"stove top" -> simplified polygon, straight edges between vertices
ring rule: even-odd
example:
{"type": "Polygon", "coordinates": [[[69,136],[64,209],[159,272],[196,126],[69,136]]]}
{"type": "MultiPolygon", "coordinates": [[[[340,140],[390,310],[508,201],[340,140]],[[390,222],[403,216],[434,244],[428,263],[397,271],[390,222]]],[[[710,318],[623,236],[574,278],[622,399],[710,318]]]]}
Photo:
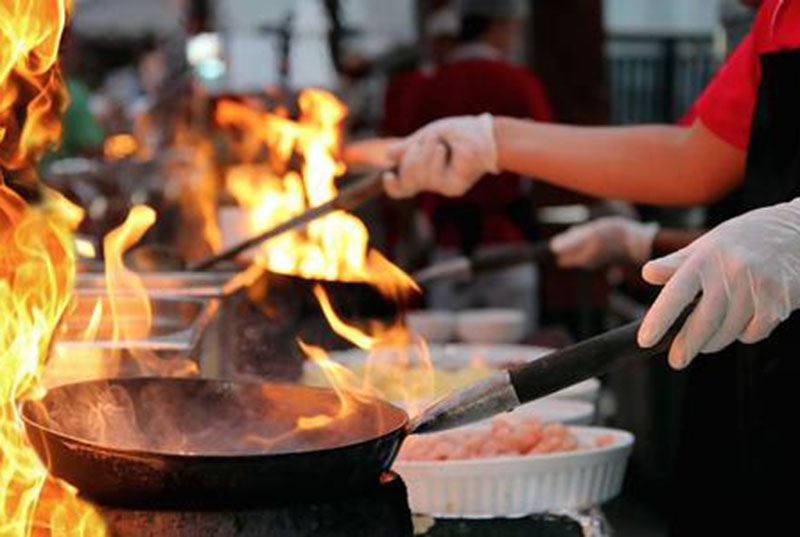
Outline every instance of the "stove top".
{"type": "Polygon", "coordinates": [[[406,487],[400,478],[393,474],[387,474],[382,484],[373,490],[322,500],[290,500],[279,504],[273,503],[258,506],[257,501],[247,509],[185,511],[120,509],[99,507],[100,511],[107,523],[110,537],[414,537],[584,537],[584,527],[573,518],[565,515],[538,515],[517,519],[459,520],[435,520],[429,517],[412,517],[408,505],[406,487]]]}
{"type": "Polygon", "coordinates": [[[252,507],[243,510],[195,511],[150,511],[126,509],[100,508],[109,527],[109,534],[114,537],[348,537],[411,537],[413,533],[411,514],[409,510],[405,484],[397,477],[391,474],[377,489],[321,500],[292,500],[260,506],[255,501],[252,507]]]}

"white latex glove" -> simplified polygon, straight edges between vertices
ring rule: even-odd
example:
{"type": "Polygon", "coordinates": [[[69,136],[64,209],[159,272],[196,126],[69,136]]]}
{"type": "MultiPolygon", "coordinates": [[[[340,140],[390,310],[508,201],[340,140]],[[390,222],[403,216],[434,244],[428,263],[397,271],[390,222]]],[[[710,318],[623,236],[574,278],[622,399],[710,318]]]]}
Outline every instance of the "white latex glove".
{"type": "Polygon", "coordinates": [[[648,263],[643,269],[643,276],[649,283],[665,286],[645,317],[638,335],[639,344],[646,348],[657,343],[684,309],[701,292],[703,297],[675,339],[669,354],[670,365],[679,369],[687,366],[697,354],[717,352],[737,340],[746,343],[755,343],[768,337],[775,327],[800,306],[800,197],[792,202],[753,211],[722,224],[687,247],[671,255],[648,263]]]}
{"type": "Polygon", "coordinates": [[[436,121],[421,129],[392,148],[388,154],[399,164],[398,174],[386,174],[385,187],[388,194],[395,198],[409,198],[425,190],[453,197],[463,195],[486,173],[498,173],[497,160],[497,150],[491,114],[477,116],[454,117],[436,121]]]}
{"type": "Polygon", "coordinates": [[[640,264],[650,259],[654,237],[660,228],[656,223],[646,224],[622,217],[605,217],[574,227],[552,239],[549,245],[556,255],[558,264],[566,268],[596,268],[614,262],[630,262],[640,264]]]}

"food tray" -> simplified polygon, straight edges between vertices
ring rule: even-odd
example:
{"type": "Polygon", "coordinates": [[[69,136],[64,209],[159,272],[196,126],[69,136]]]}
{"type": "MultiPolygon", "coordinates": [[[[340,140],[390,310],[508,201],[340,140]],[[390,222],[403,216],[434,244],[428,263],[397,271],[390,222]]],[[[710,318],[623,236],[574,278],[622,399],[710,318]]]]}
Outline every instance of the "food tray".
{"type": "Polygon", "coordinates": [[[572,452],[450,461],[397,461],[393,468],[402,477],[408,488],[411,512],[442,518],[516,518],[538,513],[570,509],[584,509],[601,504],[617,496],[621,491],[628,460],[633,448],[634,438],[629,432],[611,429],[588,427],[570,427],[571,432],[583,443],[593,444],[595,439],[604,435],[613,435],[614,441],[609,447],[584,449],[572,452]]]}
{"type": "MultiPolygon", "coordinates": [[[[124,349],[145,349],[153,351],[189,351],[195,348],[204,330],[215,314],[219,303],[215,300],[198,299],[156,299],[149,301],[152,313],[150,332],[147,337],[135,340],[127,339],[116,340],[114,322],[109,296],[77,291],[72,304],[65,315],[56,338],[56,345],[61,348],[124,349]],[[84,332],[90,324],[93,312],[99,303],[104,314],[96,328],[96,334],[92,341],[85,341],[84,332]]],[[[118,318],[119,326],[123,333],[127,329],[137,333],[144,324],[146,319],[137,314],[127,314],[123,312],[118,318]]]]}
{"type": "MultiPolygon", "coordinates": [[[[234,272],[155,272],[139,274],[149,297],[153,299],[210,298],[220,298],[230,295],[236,288],[233,281],[235,276],[234,272]]],[[[106,276],[98,271],[97,272],[79,273],[76,280],[76,292],[86,295],[107,295],[106,276]]]]}

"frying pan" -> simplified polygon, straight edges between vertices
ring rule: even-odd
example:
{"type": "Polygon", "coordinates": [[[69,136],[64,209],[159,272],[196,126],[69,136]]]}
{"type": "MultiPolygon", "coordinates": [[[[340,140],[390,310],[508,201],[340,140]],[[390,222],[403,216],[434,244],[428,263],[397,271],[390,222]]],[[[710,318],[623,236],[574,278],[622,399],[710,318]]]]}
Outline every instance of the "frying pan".
{"type": "Polygon", "coordinates": [[[76,487],[82,495],[98,504],[154,508],[239,506],[255,499],[325,494],[373,486],[390,466],[407,434],[439,431],[489,417],[623,365],[661,355],[668,349],[685,316],[656,347],[641,350],[636,343],[637,322],[552,353],[541,359],[512,370],[500,372],[468,388],[445,397],[412,420],[402,410],[375,398],[357,402],[347,417],[287,437],[300,416],[335,415],[341,406],[333,390],[292,385],[249,383],[193,379],[121,379],[85,382],[53,389],[40,401],[25,401],[20,409],[31,444],[53,474],[76,487]]]}

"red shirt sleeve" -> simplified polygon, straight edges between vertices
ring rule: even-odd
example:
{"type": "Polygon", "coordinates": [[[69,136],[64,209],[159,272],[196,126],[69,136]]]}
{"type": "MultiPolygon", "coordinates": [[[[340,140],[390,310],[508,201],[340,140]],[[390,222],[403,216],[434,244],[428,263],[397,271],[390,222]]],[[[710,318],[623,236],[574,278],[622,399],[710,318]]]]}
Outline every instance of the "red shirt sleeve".
{"type": "Polygon", "coordinates": [[[550,122],[554,121],[554,115],[545,88],[539,79],[533,76],[528,75],[526,88],[527,92],[527,97],[529,104],[529,116],[533,119],[543,122],[550,122]]]}
{"type": "Polygon", "coordinates": [[[760,75],[759,71],[758,54],[752,33],[737,48],[699,99],[694,110],[702,123],[723,140],[740,149],[746,150],[748,146],[752,117],[754,112],[760,75]]]}

